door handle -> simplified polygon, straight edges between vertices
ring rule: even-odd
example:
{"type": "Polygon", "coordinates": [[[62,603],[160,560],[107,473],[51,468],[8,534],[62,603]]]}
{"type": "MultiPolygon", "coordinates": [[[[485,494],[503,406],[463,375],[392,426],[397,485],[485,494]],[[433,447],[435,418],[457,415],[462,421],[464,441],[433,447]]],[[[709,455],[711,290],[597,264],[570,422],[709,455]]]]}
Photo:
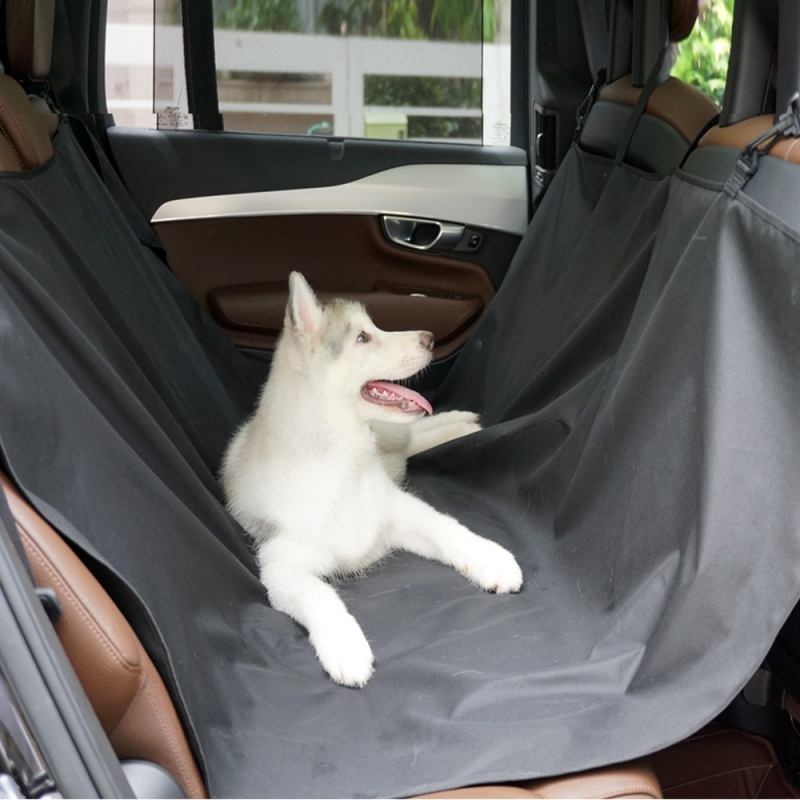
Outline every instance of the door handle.
{"type": "Polygon", "coordinates": [[[422,251],[434,250],[438,251],[450,249],[459,243],[465,231],[465,225],[411,217],[382,215],[381,222],[385,234],[389,240],[400,246],[422,251]]]}

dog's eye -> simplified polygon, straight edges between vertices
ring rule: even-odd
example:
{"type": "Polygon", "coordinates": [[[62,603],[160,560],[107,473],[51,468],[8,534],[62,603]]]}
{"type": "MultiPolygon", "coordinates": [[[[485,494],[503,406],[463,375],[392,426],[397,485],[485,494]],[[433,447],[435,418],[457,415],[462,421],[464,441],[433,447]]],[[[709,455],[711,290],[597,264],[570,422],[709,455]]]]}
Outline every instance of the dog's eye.
{"type": "Polygon", "coordinates": [[[363,331],[359,333],[357,339],[357,343],[367,343],[371,340],[371,336],[363,331]]]}

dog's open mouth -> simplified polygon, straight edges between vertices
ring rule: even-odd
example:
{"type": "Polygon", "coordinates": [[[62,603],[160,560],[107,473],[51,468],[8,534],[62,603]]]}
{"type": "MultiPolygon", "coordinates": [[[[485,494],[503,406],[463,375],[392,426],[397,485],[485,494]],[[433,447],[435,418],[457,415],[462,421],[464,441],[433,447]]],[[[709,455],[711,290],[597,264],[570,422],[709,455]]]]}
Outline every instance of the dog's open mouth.
{"type": "Polygon", "coordinates": [[[363,385],[361,392],[362,396],[365,400],[379,405],[395,407],[407,413],[417,413],[421,412],[429,414],[433,413],[432,407],[428,401],[417,392],[404,386],[386,381],[371,381],[363,385]]]}

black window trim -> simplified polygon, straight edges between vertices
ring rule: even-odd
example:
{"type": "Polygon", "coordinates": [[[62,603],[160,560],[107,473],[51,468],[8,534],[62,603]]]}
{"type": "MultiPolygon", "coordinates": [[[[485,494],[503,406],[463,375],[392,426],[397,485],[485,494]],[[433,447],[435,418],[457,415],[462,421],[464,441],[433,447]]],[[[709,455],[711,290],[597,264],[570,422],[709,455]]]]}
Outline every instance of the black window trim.
{"type": "Polygon", "coordinates": [[[223,130],[223,118],[219,111],[216,70],[216,61],[214,41],[214,21],[212,0],[181,0],[187,95],[189,110],[193,115],[195,128],[210,131],[223,130]]]}

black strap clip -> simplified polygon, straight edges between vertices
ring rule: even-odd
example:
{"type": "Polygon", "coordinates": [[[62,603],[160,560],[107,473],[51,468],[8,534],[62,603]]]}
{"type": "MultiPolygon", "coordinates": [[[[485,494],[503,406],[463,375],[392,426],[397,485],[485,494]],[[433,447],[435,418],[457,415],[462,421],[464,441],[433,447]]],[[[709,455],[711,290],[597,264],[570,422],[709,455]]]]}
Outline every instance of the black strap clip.
{"type": "Polygon", "coordinates": [[[576,112],[576,125],[574,137],[574,141],[577,142],[586,120],[592,107],[595,103],[601,89],[605,85],[606,79],[606,72],[605,68],[601,68],[597,74],[591,87],[587,95],[578,108],[576,112]]]}
{"type": "Polygon", "coordinates": [[[736,191],[740,191],[751,177],[757,172],[760,159],[763,155],[768,154],[770,150],[781,137],[800,137],[800,93],[795,93],[789,101],[786,111],[780,115],[776,123],[764,133],[746,145],[739,158],[730,181],[735,187],[736,191]]]}

